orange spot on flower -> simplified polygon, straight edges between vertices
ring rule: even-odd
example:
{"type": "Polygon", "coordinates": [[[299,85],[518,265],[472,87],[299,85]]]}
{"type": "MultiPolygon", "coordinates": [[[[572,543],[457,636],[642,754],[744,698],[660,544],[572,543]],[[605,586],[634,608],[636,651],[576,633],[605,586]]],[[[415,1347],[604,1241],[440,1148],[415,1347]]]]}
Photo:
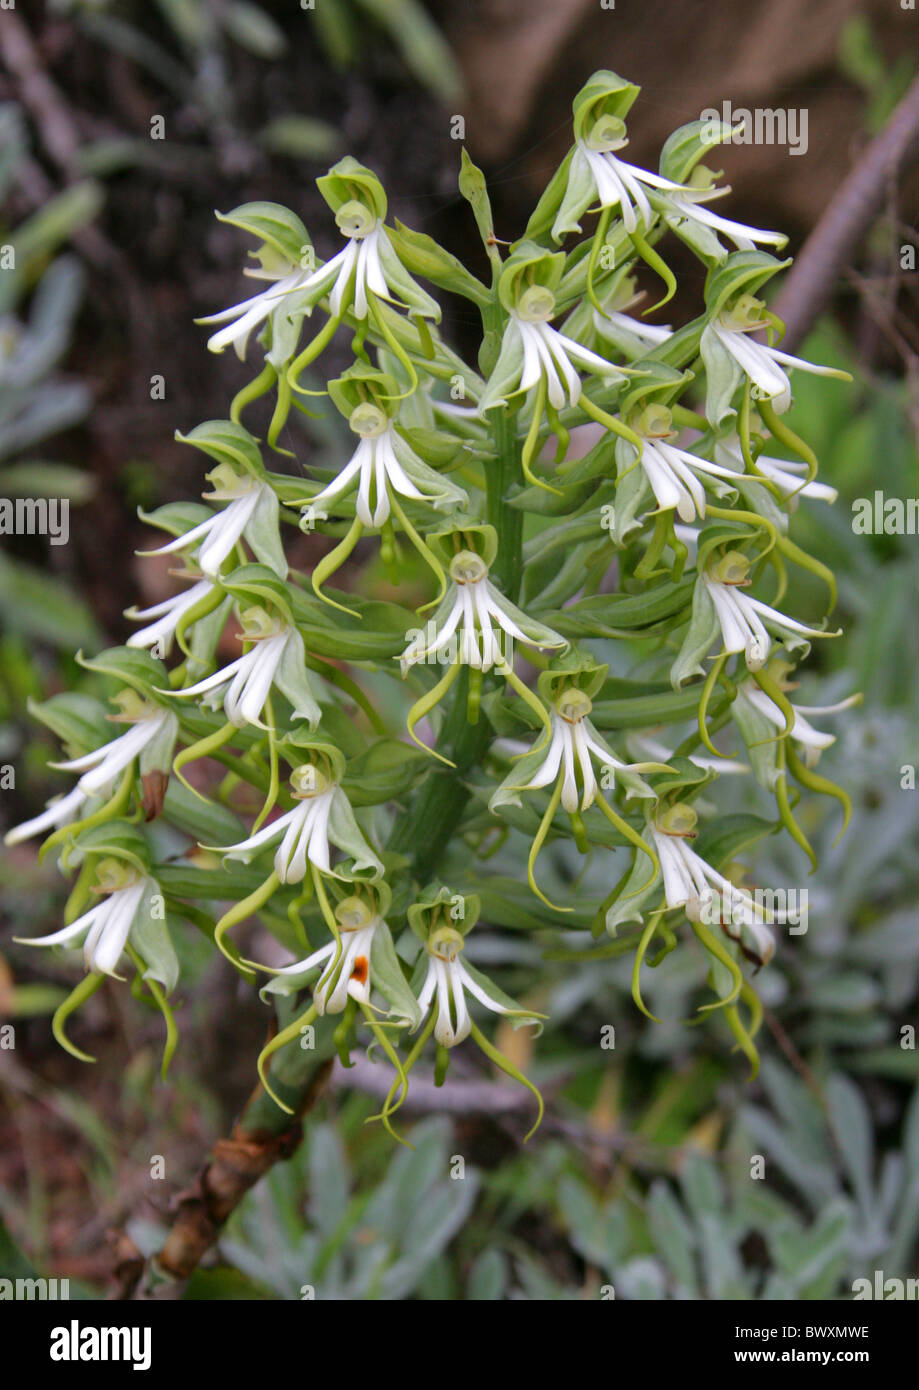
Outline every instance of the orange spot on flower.
{"type": "Polygon", "coordinates": [[[354,963],[354,967],[351,974],[351,978],[361,984],[365,983],[368,977],[368,961],[366,957],[361,956],[356,959],[354,963]]]}

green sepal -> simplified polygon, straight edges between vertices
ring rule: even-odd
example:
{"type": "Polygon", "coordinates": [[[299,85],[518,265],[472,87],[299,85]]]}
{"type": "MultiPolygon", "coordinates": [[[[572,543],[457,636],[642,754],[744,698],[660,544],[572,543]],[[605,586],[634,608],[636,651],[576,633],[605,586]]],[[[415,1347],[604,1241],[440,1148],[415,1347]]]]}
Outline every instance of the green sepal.
{"type": "Polygon", "coordinates": [[[385,219],[388,204],[385,192],[379,178],[368,168],[351,156],[346,156],[329,169],[327,173],[316,180],[317,187],[333,213],[337,213],[342,206],[351,201],[359,201],[372,211],[378,220],[385,219]]]}
{"type": "Polygon", "coordinates": [[[678,690],[692,675],[706,675],[702,661],[713,645],[721,637],[721,627],[713,601],[701,577],[695,583],[692,602],[692,614],[678,654],[671,668],[671,682],[674,690],[678,690]]]}
{"type": "Polygon", "coordinates": [[[130,929],[130,941],[146,967],[142,979],[160,982],[168,995],[174,989],[179,977],[179,962],[169,934],[164,902],[158,882],[151,878],[149,882],[149,891],[145,893],[137,910],[130,929]],[[163,915],[154,914],[152,900],[158,896],[163,904],[163,915]]]}
{"type": "Polygon", "coordinates": [[[185,534],[204,521],[209,520],[213,515],[213,510],[202,503],[187,501],[166,503],[149,513],[138,507],[138,514],[140,520],[147,524],[163,530],[175,537],[185,534]]]}
{"type": "Polygon", "coordinates": [[[179,442],[189,444],[207,454],[219,463],[228,463],[261,480],[266,475],[257,441],[244,427],[229,420],[211,420],[201,423],[185,435],[176,430],[175,437],[179,442]]]}
{"type": "Polygon", "coordinates": [[[300,218],[285,206],[271,202],[256,201],[243,204],[225,214],[214,212],[220,222],[231,225],[251,234],[273,250],[282,261],[290,266],[304,266],[304,259],[312,245],[308,232],[300,218]]]}
{"type": "Polygon", "coordinates": [[[41,702],[28,697],[26,710],[55,734],[64,746],[68,759],[89,752],[107,742],[113,727],[107,719],[104,705],[92,696],[77,692],[60,692],[41,702]]]}
{"type": "Polygon", "coordinates": [[[755,295],[774,275],[791,264],[791,258],[781,261],[766,252],[756,250],[731,252],[719,266],[710,268],[706,279],[704,294],[708,314],[713,317],[721,312],[735,296],[744,293],[755,295]]]}
{"type": "Polygon", "coordinates": [[[142,873],[148,875],[151,869],[151,859],[149,846],[144,836],[136,826],[124,820],[110,820],[87,829],[75,836],[74,847],[83,855],[115,858],[125,860],[142,873]]]}
{"type": "Polygon", "coordinates": [[[683,125],[674,130],[662,146],[659,162],[659,171],[662,176],[680,184],[688,183],[691,173],[708,152],[732,137],[733,129],[731,125],[721,121],[699,119],[683,125]]]}
{"type": "Polygon", "coordinates": [[[108,649],[91,658],[84,657],[81,651],[76,653],[76,661],[87,670],[116,679],[120,684],[129,686],[146,698],[156,703],[163,702],[154,692],[169,686],[168,674],[163,662],[143,649],[121,646],[108,649]]]}
{"type": "Polygon", "coordinates": [[[481,911],[481,897],[474,893],[465,895],[452,892],[449,888],[438,883],[433,883],[426,886],[417,896],[413,904],[408,907],[406,915],[411,930],[420,941],[426,943],[435,927],[432,917],[436,921],[446,916],[451,927],[463,936],[467,935],[479,919],[481,911]],[[462,906],[461,912],[457,913],[457,899],[462,906]]]}

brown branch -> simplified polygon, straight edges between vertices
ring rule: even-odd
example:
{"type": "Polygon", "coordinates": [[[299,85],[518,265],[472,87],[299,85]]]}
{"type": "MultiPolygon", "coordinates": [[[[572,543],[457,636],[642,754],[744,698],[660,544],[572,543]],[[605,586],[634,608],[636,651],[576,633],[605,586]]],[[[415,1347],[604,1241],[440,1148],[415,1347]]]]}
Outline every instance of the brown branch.
{"type": "Polygon", "coordinates": [[[787,325],[782,348],[795,350],[813,325],[828,301],[836,281],[874,220],[889,180],[919,149],[919,81],[917,77],[882,131],[868,147],[842,184],[813,231],[788,275],[772,308],[787,325]]]}
{"type": "Polygon", "coordinates": [[[166,1294],[178,1295],[182,1283],[190,1277],[202,1258],[217,1240],[224,1224],[246,1194],[276,1163],[290,1158],[302,1141],[304,1116],[311,1110],[327,1085],[331,1071],[331,1061],[325,1061],[318,1066],[309,1084],[301,1093],[296,1113],[280,1128],[267,1129],[252,1118],[261,1114],[265,1094],[259,1085],[228,1139],[217,1140],[211,1157],[188,1188],[174,1200],[176,1217],[156,1261],[157,1270],[176,1282],[166,1294]]]}

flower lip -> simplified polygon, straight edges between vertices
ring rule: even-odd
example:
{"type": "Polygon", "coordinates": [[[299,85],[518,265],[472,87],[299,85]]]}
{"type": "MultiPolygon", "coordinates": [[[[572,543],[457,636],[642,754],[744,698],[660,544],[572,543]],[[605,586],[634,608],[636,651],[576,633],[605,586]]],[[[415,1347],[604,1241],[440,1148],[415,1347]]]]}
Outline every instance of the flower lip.
{"type": "Polygon", "coordinates": [[[343,235],[353,239],[362,239],[368,236],[375,228],[377,224],[377,219],[374,213],[358,200],[350,200],[341,206],[335,216],[336,224],[343,235]]]}
{"type": "Polygon", "coordinates": [[[696,835],[697,813],[692,807],[684,803],[677,803],[655,817],[656,828],[663,834],[676,838],[692,838],[696,835]]]}
{"type": "Polygon", "coordinates": [[[349,417],[349,426],[352,431],[364,438],[373,438],[381,436],[389,428],[390,422],[384,411],[378,406],[370,402],[362,402],[354,409],[349,417]]]}
{"type": "Polygon", "coordinates": [[[591,713],[593,706],[591,699],[585,692],[576,687],[571,687],[563,692],[557,699],[555,703],[555,709],[560,718],[569,724],[578,724],[591,713]]]}
{"type": "Polygon", "coordinates": [[[589,149],[599,152],[610,152],[624,148],[628,143],[626,132],[626,123],[622,118],[611,114],[607,114],[600,117],[591,128],[584,141],[589,149]]]}
{"type": "Polygon", "coordinates": [[[457,585],[476,584],[487,578],[488,572],[488,567],[480,556],[471,550],[462,550],[454,556],[450,563],[449,571],[452,579],[457,585]]]}
{"type": "Polygon", "coordinates": [[[546,287],[539,285],[531,285],[521,295],[517,303],[515,312],[519,318],[527,322],[547,322],[554,317],[556,310],[556,303],[554,294],[546,287]]]}
{"type": "Polygon", "coordinates": [[[426,946],[428,953],[437,959],[450,963],[456,960],[459,954],[464,948],[465,940],[461,933],[452,927],[442,927],[431,934],[426,946]]]}

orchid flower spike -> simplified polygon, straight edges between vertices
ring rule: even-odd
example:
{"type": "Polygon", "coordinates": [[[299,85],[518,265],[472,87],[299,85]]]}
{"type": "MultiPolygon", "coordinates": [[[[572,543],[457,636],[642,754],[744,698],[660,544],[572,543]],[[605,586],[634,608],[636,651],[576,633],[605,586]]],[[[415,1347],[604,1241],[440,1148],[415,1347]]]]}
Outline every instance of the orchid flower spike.
{"type": "Polygon", "coordinates": [[[401,265],[380,217],[364,202],[354,199],[343,203],[336,212],[336,222],[346,241],[344,248],[305,278],[300,288],[313,299],[328,294],[330,315],[336,320],[349,311],[359,320],[366,320],[376,298],[429,317],[440,318],[439,305],[418,286],[401,265]],[[411,305],[405,301],[406,289],[411,294],[411,305]]]}
{"type": "Polygon", "coordinates": [[[512,1015],[526,1013],[517,1007],[482,975],[463,962],[460,957],[466,941],[462,933],[451,927],[442,927],[432,932],[425,948],[428,959],[427,970],[417,1001],[425,1018],[431,1009],[435,1009],[434,1036],[440,1045],[450,1048],[464,1041],[469,1035],[473,1027],[465,996],[467,992],[491,1012],[502,1015],[512,1015]]]}
{"type": "MultiPolygon", "coordinates": [[[[811,768],[816,767],[822,752],[836,741],[835,736],[815,729],[809,722],[808,716],[830,715],[841,712],[860,702],[861,696],[856,694],[834,704],[825,706],[800,706],[792,703],[793,722],[789,736],[803,751],[805,765],[811,768]]],[[[738,687],[738,698],[764,717],[778,729],[783,730],[787,727],[786,715],[769,695],[752,680],[745,680],[738,687]]]]}
{"type": "Polygon", "coordinates": [[[106,716],[111,722],[129,724],[127,731],[107,744],[71,760],[49,764],[57,770],[79,772],[83,774],[70,792],[49,804],[46,812],[10,830],[3,840],[8,845],[14,845],[49,830],[55,830],[74,821],[89,800],[111,791],[117,777],[140,757],[142,773],[146,766],[167,768],[178,732],[178,722],[175,714],[159,705],[144,699],[132,690],[123,690],[112,700],[119,708],[119,714],[106,716]]]}
{"type": "Polygon", "coordinates": [[[126,645],[136,648],[148,648],[155,647],[166,657],[171,652],[176,630],[184,616],[215,593],[215,586],[209,578],[200,578],[187,589],[143,610],[132,607],[124,611],[124,616],[135,621],[150,621],[147,626],[131,634],[126,645]]]}
{"type": "MultiPolygon", "coordinates": [[[[760,454],[755,460],[757,470],[778,487],[785,497],[805,497],[833,502],[838,498],[837,490],[829,485],[815,481],[808,482],[800,476],[808,472],[808,463],[770,457],[760,454]]],[[[741,473],[745,467],[739,438],[735,438],[716,441],[714,450],[716,461],[741,473]]]]}
{"type": "Polygon", "coordinates": [[[239,360],[245,359],[249,337],[253,331],[284,306],[291,295],[303,288],[311,272],[304,268],[291,269],[287,267],[280,269],[262,267],[257,270],[248,267],[244,274],[274,282],[270,287],[253,296],[214,314],[196,320],[202,324],[221,324],[225,325],[210,337],[207,344],[210,351],[220,353],[231,344],[239,360]]]}
{"type": "MultiPolygon", "coordinates": [[[[577,140],[569,175],[569,187],[579,187],[586,179],[592,181],[600,208],[618,211],[628,232],[636,233],[640,222],[647,231],[655,220],[655,213],[647,196],[646,187],[677,193],[685,192],[682,185],[619,159],[616,154],[628,145],[625,122],[618,116],[607,114],[598,119],[584,136],[577,140]]],[[[563,202],[553,228],[554,238],[567,226],[568,210],[563,202]]]]}
{"type": "Polygon", "coordinates": [[[577,687],[570,687],[560,694],[551,710],[552,735],[546,752],[531,752],[522,759],[492,795],[490,809],[509,803],[520,804],[518,792],[539,789],[561,781],[560,801],[563,809],[569,813],[587,810],[598,799],[600,788],[594,769],[594,758],[601,768],[605,789],[618,779],[626,788],[626,796],[652,798],[656,793],[638,776],[639,772],[664,770],[659,763],[628,764],[617,758],[588,718],[592,708],[590,697],[577,687]]]}
{"type": "MultiPolygon", "coordinates": [[[[758,245],[771,246],[780,250],[788,243],[788,236],[779,232],[763,230],[723,217],[700,205],[728,195],[731,191],[729,186],[716,187],[711,183],[704,185],[692,182],[678,192],[667,190],[654,194],[653,202],[666,224],[678,235],[683,235],[688,224],[715,234],[711,240],[717,244],[717,234],[724,236],[739,250],[752,251],[758,245]]],[[[694,176],[700,171],[697,165],[694,176]]]]}
{"type": "Polygon", "coordinates": [[[248,862],[267,846],[280,839],[274,858],[274,870],[281,884],[298,883],[304,879],[309,865],[326,875],[335,873],[331,866],[331,846],[334,845],[352,857],[354,871],[382,873],[383,866],[358,827],[349,801],[338,782],[312,762],[294,768],[290,778],[291,793],[297,805],[237,844],[212,848],[231,859],[236,858],[248,862]]]}
{"type": "Polygon", "coordinates": [[[550,288],[538,284],[531,286],[520,295],[514,308],[510,310],[499,357],[479,405],[479,413],[483,415],[495,406],[504,405],[514,394],[540,391],[554,410],[576,405],[582,396],[582,385],[578,372],[579,367],[599,377],[608,385],[616,384],[624,379],[623,373],[607,360],[551,326],[550,320],[557,314],[555,297],[550,288]]]}

